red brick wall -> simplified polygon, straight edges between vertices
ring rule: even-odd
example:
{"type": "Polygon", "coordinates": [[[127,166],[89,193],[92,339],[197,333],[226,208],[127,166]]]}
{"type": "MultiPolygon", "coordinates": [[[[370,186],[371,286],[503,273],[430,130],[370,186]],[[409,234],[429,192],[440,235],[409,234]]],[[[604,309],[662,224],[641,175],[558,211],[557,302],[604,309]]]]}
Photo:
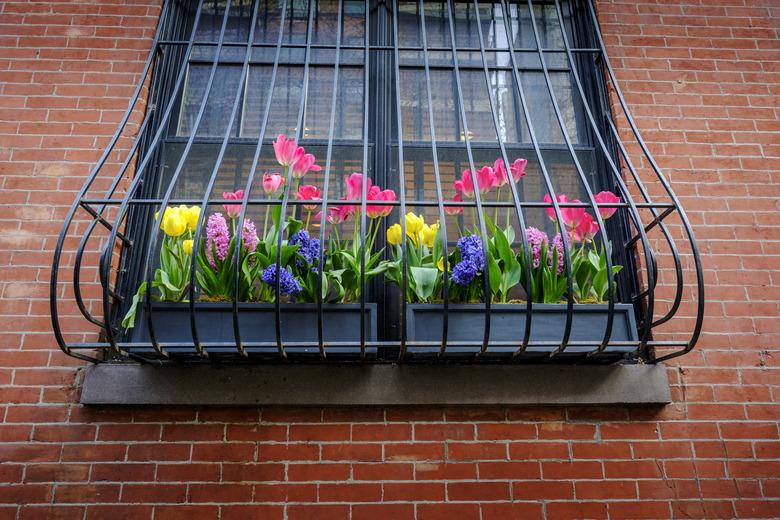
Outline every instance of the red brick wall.
{"type": "Polygon", "coordinates": [[[36,2],[6,0],[0,8],[0,518],[187,518],[375,518],[748,517],[780,517],[779,365],[780,237],[780,117],[780,9],[773,0],[598,1],[600,18],[617,73],[641,129],[689,212],[703,250],[709,299],[704,334],[697,351],[669,365],[675,403],[663,408],[359,409],[86,409],[77,404],[79,364],[61,353],[52,339],[48,315],[48,281],[51,249],[68,204],[114,128],[141,70],[159,8],[156,0],[36,2]]]}

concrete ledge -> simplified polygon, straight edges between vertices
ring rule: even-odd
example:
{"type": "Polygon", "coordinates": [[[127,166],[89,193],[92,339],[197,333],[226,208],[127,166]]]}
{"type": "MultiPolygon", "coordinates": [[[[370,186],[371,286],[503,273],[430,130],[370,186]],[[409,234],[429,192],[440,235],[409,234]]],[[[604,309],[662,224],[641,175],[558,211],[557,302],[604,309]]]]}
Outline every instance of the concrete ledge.
{"type": "Polygon", "coordinates": [[[337,406],[362,405],[591,405],[614,404],[637,405],[666,404],[671,401],[666,370],[662,365],[566,366],[540,365],[265,365],[241,366],[152,366],[106,363],[86,368],[80,403],[90,405],[218,405],[222,406],[293,405],[337,406]]]}

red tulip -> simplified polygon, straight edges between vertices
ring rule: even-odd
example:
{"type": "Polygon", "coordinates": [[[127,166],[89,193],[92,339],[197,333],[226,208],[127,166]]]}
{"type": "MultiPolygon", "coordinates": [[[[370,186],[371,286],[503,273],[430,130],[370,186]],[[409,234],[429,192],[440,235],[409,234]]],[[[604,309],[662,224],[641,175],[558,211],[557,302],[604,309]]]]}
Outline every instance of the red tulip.
{"type": "MultiPolygon", "coordinates": [[[[463,212],[463,206],[444,206],[444,210],[447,215],[455,215],[459,214],[463,212]]],[[[462,202],[462,197],[460,193],[456,193],[453,198],[451,202],[462,202]]]]}
{"type": "MultiPolygon", "coordinates": [[[[326,221],[331,224],[337,225],[345,221],[348,216],[347,208],[342,206],[333,206],[328,208],[326,216],[326,221]]],[[[315,215],[315,221],[319,221],[322,215],[321,211],[315,215]]]]}
{"type": "MultiPolygon", "coordinates": [[[[321,200],[321,193],[319,189],[315,186],[311,185],[301,185],[298,190],[296,194],[296,200],[303,201],[301,200],[310,201],[317,201],[321,200]]],[[[303,207],[309,211],[312,211],[317,208],[317,204],[313,205],[303,205],[303,207]]]]}
{"type": "Polygon", "coordinates": [[[263,176],[263,186],[264,192],[268,195],[274,195],[278,193],[284,185],[285,181],[284,177],[278,173],[265,173],[263,176]]]}
{"type": "Polygon", "coordinates": [[[310,171],[316,172],[321,170],[321,167],[315,164],[316,158],[311,154],[304,154],[293,164],[293,177],[300,179],[307,173],[310,171]]]}
{"type": "Polygon", "coordinates": [[[585,211],[580,222],[576,227],[572,229],[572,237],[574,241],[590,242],[599,230],[598,224],[592,216],[585,211]]]}
{"type": "MultiPolygon", "coordinates": [[[[580,207],[561,207],[560,211],[564,226],[574,229],[579,225],[586,214],[584,208],[580,207]]],[[[582,203],[577,199],[571,200],[570,202],[565,194],[562,194],[555,197],[558,203],[582,203]]],[[[554,209],[555,208],[549,207],[545,209],[548,216],[553,222],[557,221],[554,209]]],[[[549,194],[544,195],[544,202],[551,205],[551,198],[549,194]]]]}
{"type": "MultiPolygon", "coordinates": [[[[604,204],[612,204],[621,202],[619,197],[610,191],[602,191],[594,196],[594,199],[597,205],[604,204]]],[[[599,212],[602,218],[606,219],[610,217],[617,211],[617,207],[607,207],[603,208],[599,208],[599,212]]]]}
{"type": "Polygon", "coordinates": [[[305,153],[303,148],[298,146],[294,139],[287,139],[284,134],[279,134],[273,145],[277,162],[281,165],[287,167],[296,163],[305,153]]]}
{"type": "MultiPolygon", "coordinates": [[[[224,204],[223,207],[227,215],[232,219],[236,218],[240,215],[241,206],[239,203],[238,205],[232,204],[224,204]]],[[[227,200],[243,200],[244,196],[244,190],[238,190],[235,192],[223,192],[223,198],[227,200]]]]}

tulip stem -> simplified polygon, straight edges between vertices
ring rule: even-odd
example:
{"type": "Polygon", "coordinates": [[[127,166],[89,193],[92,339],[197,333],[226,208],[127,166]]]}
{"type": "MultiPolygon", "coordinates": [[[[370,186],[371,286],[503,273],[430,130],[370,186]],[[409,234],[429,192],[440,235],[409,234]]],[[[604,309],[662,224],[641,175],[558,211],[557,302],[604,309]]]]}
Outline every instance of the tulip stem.
{"type": "Polygon", "coordinates": [[[311,211],[307,210],[307,216],[305,225],[305,229],[308,233],[310,223],[311,211]]]}
{"type": "Polygon", "coordinates": [[[263,227],[263,236],[264,238],[267,232],[267,226],[270,208],[270,205],[266,205],[265,212],[264,222],[263,227]]]}

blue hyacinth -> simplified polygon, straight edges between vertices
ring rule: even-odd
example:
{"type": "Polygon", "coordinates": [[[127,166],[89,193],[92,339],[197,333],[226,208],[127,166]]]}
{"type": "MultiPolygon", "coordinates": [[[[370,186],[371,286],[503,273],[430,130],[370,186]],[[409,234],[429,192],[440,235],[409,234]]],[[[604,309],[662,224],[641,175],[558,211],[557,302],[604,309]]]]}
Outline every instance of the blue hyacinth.
{"type": "MultiPolygon", "coordinates": [[[[308,264],[314,264],[318,262],[320,253],[320,242],[318,238],[311,238],[308,232],[304,230],[300,230],[291,236],[289,243],[291,245],[299,245],[298,253],[305,259],[308,264]]],[[[304,267],[303,263],[300,259],[296,259],[296,265],[299,267],[304,267]]]]}
{"type": "MultiPolygon", "coordinates": [[[[301,291],[302,287],[291,272],[282,266],[279,278],[279,290],[281,294],[294,294],[301,291]]],[[[275,289],[277,281],[277,272],[278,264],[272,264],[264,270],[262,277],[262,281],[275,289]]]]}
{"type": "Polygon", "coordinates": [[[484,251],[482,241],[478,236],[474,235],[459,238],[457,245],[460,250],[462,260],[470,262],[475,266],[477,272],[482,271],[485,266],[485,262],[484,251]]]}
{"type": "Polygon", "coordinates": [[[476,275],[479,270],[474,262],[470,260],[463,260],[454,267],[452,273],[452,279],[454,283],[463,286],[469,285],[476,275]]]}

